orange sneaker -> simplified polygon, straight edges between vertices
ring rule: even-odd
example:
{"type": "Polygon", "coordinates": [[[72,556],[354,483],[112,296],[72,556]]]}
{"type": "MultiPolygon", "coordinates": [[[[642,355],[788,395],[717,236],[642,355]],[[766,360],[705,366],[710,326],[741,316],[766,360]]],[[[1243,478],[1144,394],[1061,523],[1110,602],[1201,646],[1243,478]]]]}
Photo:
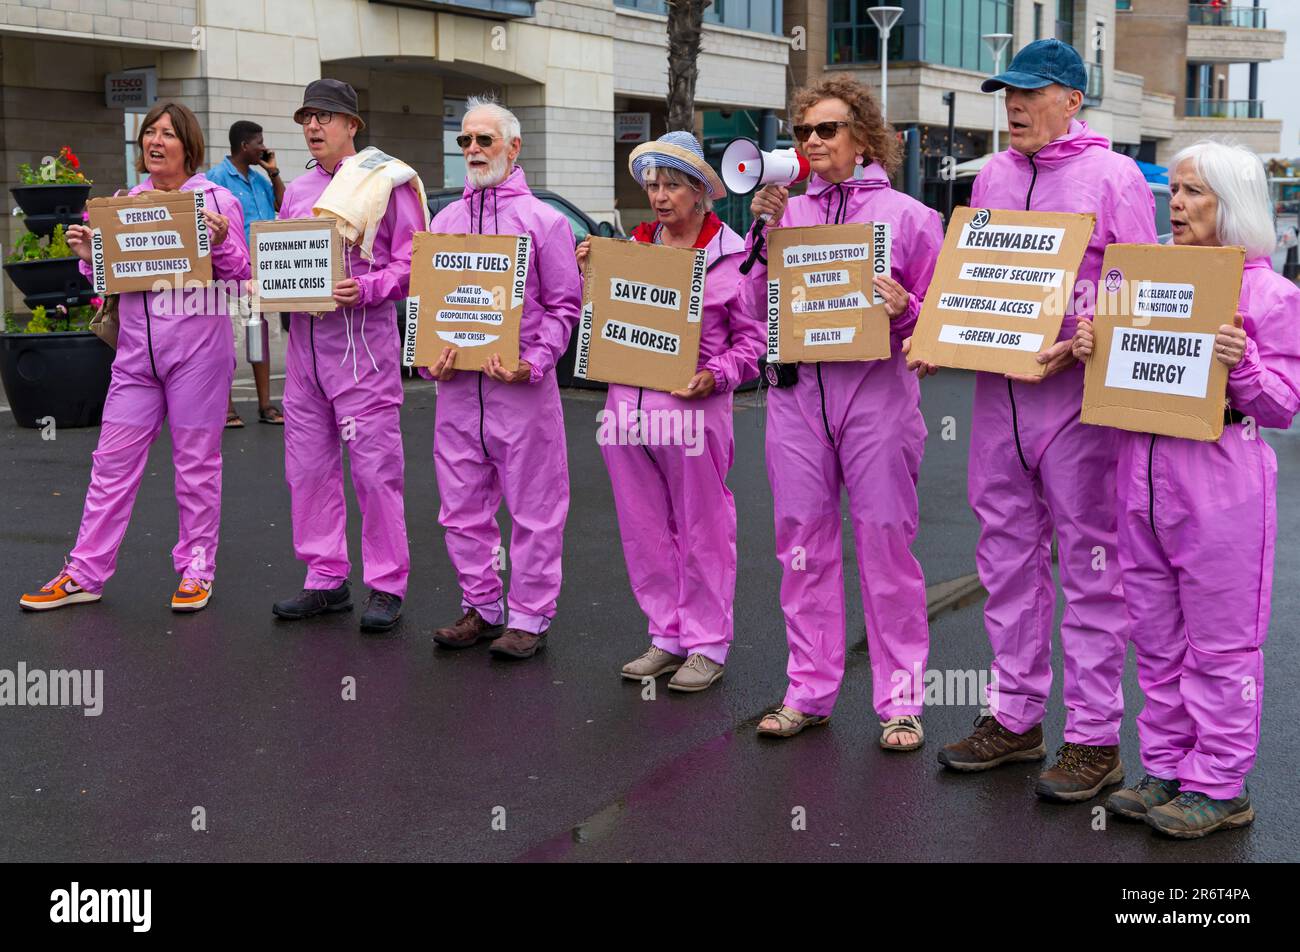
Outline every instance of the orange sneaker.
{"type": "Polygon", "coordinates": [[[39,611],[58,608],[77,603],[100,601],[101,594],[87,591],[82,588],[65,571],[44,585],[38,592],[24,594],[20,600],[20,605],[24,610],[39,611]]]}
{"type": "Polygon", "coordinates": [[[181,582],[171,601],[172,610],[178,612],[196,612],[204,608],[208,603],[212,594],[212,581],[186,577],[181,582]]]}

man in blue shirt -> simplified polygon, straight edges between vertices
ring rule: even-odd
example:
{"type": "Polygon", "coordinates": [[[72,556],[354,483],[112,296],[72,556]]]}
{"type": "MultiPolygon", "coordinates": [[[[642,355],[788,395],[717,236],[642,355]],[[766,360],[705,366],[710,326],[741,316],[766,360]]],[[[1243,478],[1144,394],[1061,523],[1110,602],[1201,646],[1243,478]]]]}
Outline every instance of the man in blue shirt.
{"type": "MultiPolygon", "coordinates": [[[[285,191],[285,186],[277,166],[274,153],[265,148],[262,126],[250,121],[240,120],[231,125],[229,132],[230,153],[223,161],[205,174],[208,179],[227,188],[239,201],[243,209],[246,242],[250,237],[251,224],[255,221],[275,219],[285,191]],[[253,166],[259,167],[266,175],[252,171],[253,166]]],[[[259,418],[263,423],[283,424],[283,414],[270,403],[269,358],[252,366],[259,403],[259,418]]],[[[242,427],[243,423],[234,406],[232,397],[228,407],[227,427],[242,427]]]]}

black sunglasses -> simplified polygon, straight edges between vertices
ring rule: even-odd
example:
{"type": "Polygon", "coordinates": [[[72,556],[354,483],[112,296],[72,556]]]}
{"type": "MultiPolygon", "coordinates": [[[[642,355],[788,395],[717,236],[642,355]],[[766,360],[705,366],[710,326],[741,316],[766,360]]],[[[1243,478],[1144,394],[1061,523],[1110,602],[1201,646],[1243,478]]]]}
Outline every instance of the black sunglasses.
{"type": "Polygon", "coordinates": [[[801,124],[793,126],[793,133],[797,141],[806,142],[814,131],[822,141],[828,141],[834,138],[838,133],[840,127],[852,125],[850,121],[827,121],[813,125],[801,124]]]}
{"type": "Polygon", "coordinates": [[[476,141],[480,148],[486,149],[490,147],[497,137],[485,134],[479,134],[472,136],[468,134],[461,134],[455,140],[459,148],[465,149],[469,147],[471,141],[476,141]]]}

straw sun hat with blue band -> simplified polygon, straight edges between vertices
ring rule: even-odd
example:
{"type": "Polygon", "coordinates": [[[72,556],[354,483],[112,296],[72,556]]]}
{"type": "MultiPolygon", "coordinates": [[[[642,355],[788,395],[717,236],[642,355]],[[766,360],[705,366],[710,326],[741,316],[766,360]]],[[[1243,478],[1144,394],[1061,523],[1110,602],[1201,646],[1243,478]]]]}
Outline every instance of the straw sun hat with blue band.
{"type": "Polygon", "coordinates": [[[672,168],[704,183],[713,199],[723,199],[727,194],[724,184],[717,174],[705,161],[701,145],[691,133],[684,131],[671,131],[652,142],[644,143],[632,151],[629,161],[629,167],[632,175],[644,189],[644,172],[650,168],[672,168]]]}

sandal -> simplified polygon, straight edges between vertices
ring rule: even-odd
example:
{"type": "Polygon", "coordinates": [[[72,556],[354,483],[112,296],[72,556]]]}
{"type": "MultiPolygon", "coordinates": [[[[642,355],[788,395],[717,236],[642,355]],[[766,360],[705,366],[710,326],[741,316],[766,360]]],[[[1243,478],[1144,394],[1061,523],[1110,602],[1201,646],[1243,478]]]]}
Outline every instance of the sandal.
{"type": "Polygon", "coordinates": [[[280,410],[273,405],[268,405],[267,407],[259,408],[259,422],[274,425],[284,425],[284,417],[280,410]]]}
{"type": "Polygon", "coordinates": [[[241,428],[245,425],[242,419],[236,410],[232,408],[228,412],[225,424],[225,428],[241,428]]]}
{"type": "Polygon", "coordinates": [[[782,705],[766,713],[756,729],[758,736],[779,737],[792,737],[808,727],[828,723],[830,716],[824,716],[805,714],[791,707],[782,705]],[[762,728],[762,721],[770,717],[774,719],[781,725],[779,729],[762,728]]]}
{"type": "Polygon", "coordinates": [[[911,751],[919,749],[924,744],[924,734],[919,717],[914,715],[902,715],[880,722],[882,733],[880,739],[880,746],[884,749],[892,751],[911,751]],[[890,738],[899,733],[913,733],[917,736],[917,740],[910,744],[896,744],[890,743],[890,738]]]}

